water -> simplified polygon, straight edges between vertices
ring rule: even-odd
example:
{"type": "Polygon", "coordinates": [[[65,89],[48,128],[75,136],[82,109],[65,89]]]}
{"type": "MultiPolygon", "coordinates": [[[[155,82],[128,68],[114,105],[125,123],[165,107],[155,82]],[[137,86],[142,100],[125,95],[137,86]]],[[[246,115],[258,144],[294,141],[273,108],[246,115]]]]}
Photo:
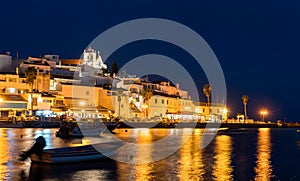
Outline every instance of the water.
{"type": "MultiPolygon", "coordinates": [[[[203,131],[202,129],[195,129],[192,135],[188,140],[178,151],[164,159],[154,162],[146,164],[128,164],[110,160],[72,164],[54,165],[31,164],[29,160],[23,162],[15,161],[20,150],[24,150],[32,144],[34,138],[43,135],[48,143],[47,148],[62,147],[62,146],[87,144],[93,140],[70,140],[66,141],[55,137],[56,129],[6,129],[0,129],[0,180],[225,180],[300,180],[300,173],[299,169],[300,159],[300,133],[296,133],[296,129],[272,129],[262,128],[255,132],[249,134],[231,135],[217,135],[215,139],[204,149],[200,149],[199,145],[203,131]]],[[[185,139],[190,129],[183,129],[179,130],[169,129],[117,129],[115,135],[122,139],[130,142],[149,143],[160,139],[170,135],[174,142],[179,142],[185,139]]],[[[152,149],[144,150],[136,148],[133,159],[141,160],[154,158],[153,153],[158,154],[152,149]]],[[[119,153],[119,157],[125,157],[129,155],[123,153],[119,153]]],[[[101,136],[105,139],[110,136],[105,134],[101,136]]]]}

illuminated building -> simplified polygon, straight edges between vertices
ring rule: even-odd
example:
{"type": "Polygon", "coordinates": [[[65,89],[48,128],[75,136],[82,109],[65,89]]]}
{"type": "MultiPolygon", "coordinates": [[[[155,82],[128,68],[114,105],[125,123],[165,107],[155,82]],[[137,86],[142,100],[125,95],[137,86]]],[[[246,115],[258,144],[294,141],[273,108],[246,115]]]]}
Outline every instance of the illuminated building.
{"type": "Polygon", "coordinates": [[[227,111],[226,105],[222,104],[211,103],[209,107],[206,102],[194,102],[195,108],[195,114],[196,112],[199,116],[199,119],[202,121],[210,120],[215,121],[226,121],[227,119],[228,109],[227,111]]]}

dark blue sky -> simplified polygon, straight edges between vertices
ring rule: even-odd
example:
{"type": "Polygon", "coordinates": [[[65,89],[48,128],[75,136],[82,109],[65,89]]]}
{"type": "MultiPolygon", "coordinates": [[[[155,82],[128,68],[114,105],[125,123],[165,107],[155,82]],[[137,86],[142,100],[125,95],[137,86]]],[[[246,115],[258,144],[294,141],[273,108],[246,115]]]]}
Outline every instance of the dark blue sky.
{"type": "MultiPolygon", "coordinates": [[[[35,0],[11,0],[1,2],[0,52],[10,51],[14,56],[18,50],[20,57],[25,58],[29,56],[39,56],[45,54],[58,54],[63,58],[78,58],[86,46],[101,33],[110,27],[129,20],[139,18],[164,18],[179,22],[191,28],[202,36],[212,48],[219,60],[225,75],[228,90],[228,105],[232,116],[243,111],[241,96],[246,93],[250,98],[248,106],[250,117],[259,118],[259,109],[266,107],[270,113],[269,118],[274,120],[279,119],[293,121],[299,120],[300,114],[298,103],[300,97],[299,72],[300,58],[299,52],[300,44],[300,2],[295,0],[286,1],[274,0],[264,1],[260,0],[204,1],[169,1],[139,0],[117,1],[113,0],[105,1],[94,0],[88,1],[35,0]]],[[[125,61],[138,55],[151,52],[161,53],[169,51],[157,45],[158,50],[154,50],[150,43],[145,43],[144,46],[130,45],[115,53],[111,58],[121,64],[125,61]]],[[[190,60],[182,53],[170,55],[179,58],[185,58],[185,62],[188,66],[190,60]]],[[[207,82],[199,74],[199,87],[207,82]]]]}

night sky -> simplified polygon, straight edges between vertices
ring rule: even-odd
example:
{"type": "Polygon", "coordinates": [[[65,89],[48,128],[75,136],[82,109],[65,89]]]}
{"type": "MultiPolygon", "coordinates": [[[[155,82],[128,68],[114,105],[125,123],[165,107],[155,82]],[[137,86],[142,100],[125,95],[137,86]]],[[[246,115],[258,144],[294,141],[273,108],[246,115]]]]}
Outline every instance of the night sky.
{"type": "MultiPolygon", "coordinates": [[[[152,0],[102,1],[97,0],[85,1],[37,0],[1,1],[0,52],[10,51],[14,57],[18,51],[20,59],[30,56],[38,57],[44,54],[58,54],[62,58],[79,58],[82,52],[92,40],[105,30],[113,26],[126,21],[139,18],[163,18],[179,22],[191,28],[205,39],[217,56],[223,69],[227,85],[228,97],[227,103],[230,111],[230,117],[234,116],[239,112],[243,112],[241,96],[246,93],[250,98],[248,105],[248,115],[253,118],[260,118],[259,110],[263,108],[268,109],[270,113],[266,118],[274,121],[278,119],[290,121],[298,121],[300,117],[298,102],[300,98],[299,72],[300,58],[299,52],[300,46],[300,1],[293,0],[287,1],[273,0],[264,1],[260,0],[204,1],[156,1],[152,0]]],[[[149,53],[164,54],[180,61],[193,73],[200,72],[195,76],[198,82],[199,89],[202,93],[202,87],[207,81],[201,70],[194,70],[192,65],[193,60],[182,50],[177,50],[179,47],[167,46],[164,42],[146,41],[127,45],[116,52],[109,58],[108,65],[113,60],[120,66],[134,57],[149,53]]],[[[200,100],[207,101],[202,94],[200,100]]]]}

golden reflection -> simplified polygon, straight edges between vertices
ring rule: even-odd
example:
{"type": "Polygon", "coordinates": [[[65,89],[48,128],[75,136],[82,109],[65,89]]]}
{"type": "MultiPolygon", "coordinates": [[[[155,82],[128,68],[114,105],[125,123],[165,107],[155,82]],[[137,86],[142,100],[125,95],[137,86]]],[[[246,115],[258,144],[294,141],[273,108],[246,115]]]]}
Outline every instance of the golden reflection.
{"type": "MultiPolygon", "coordinates": [[[[203,175],[205,174],[203,162],[202,164],[202,153],[199,144],[201,140],[202,130],[198,129],[195,129],[193,134],[191,136],[181,148],[180,151],[179,170],[179,174],[178,176],[180,180],[203,180],[203,175]]],[[[190,135],[190,130],[183,130],[182,133],[182,141],[185,141],[187,136],[190,135]]]]}
{"type": "Polygon", "coordinates": [[[7,165],[8,159],[9,155],[8,157],[9,150],[8,145],[8,141],[5,129],[1,129],[0,132],[0,146],[1,150],[0,155],[0,163],[3,163],[1,164],[0,165],[0,180],[4,180],[8,178],[5,178],[8,171],[7,165]]]}
{"type": "MultiPolygon", "coordinates": [[[[153,137],[151,130],[152,129],[135,129],[133,134],[136,140],[137,145],[136,149],[132,150],[137,152],[136,153],[132,153],[132,160],[133,158],[135,163],[150,162],[152,161],[152,154],[153,150],[152,145],[153,137]]],[[[138,180],[143,181],[152,180],[154,179],[152,173],[154,169],[153,163],[139,164],[127,164],[119,162],[118,163],[118,169],[117,171],[119,175],[119,180],[138,180]]]]}
{"type": "MultiPolygon", "coordinates": [[[[150,131],[152,130],[148,129],[140,129],[138,133],[137,142],[137,150],[136,157],[138,162],[140,163],[144,161],[145,162],[151,162],[152,160],[152,143],[152,135],[150,131]]],[[[144,181],[148,180],[152,180],[152,176],[151,173],[153,170],[153,164],[151,163],[147,164],[141,164],[135,165],[135,175],[136,180],[144,181]]]]}
{"type": "Polygon", "coordinates": [[[221,135],[216,137],[216,141],[215,154],[214,159],[215,157],[215,162],[213,168],[213,172],[214,180],[222,181],[226,181],[233,180],[233,176],[232,175],[233,169],[231,165],[231,160],[232,146],[231,137],[226,135],[221,135]]]}
{"type": "Polygon", "coordinates": [[[255,180],[260,181],[269,181],[272,173],[272,169],[270,161],[271,156],[270,129],[268,128],[260,128],[259,131],[257,147],[257,158],[255,170],[256,173],[255,180]]]}

